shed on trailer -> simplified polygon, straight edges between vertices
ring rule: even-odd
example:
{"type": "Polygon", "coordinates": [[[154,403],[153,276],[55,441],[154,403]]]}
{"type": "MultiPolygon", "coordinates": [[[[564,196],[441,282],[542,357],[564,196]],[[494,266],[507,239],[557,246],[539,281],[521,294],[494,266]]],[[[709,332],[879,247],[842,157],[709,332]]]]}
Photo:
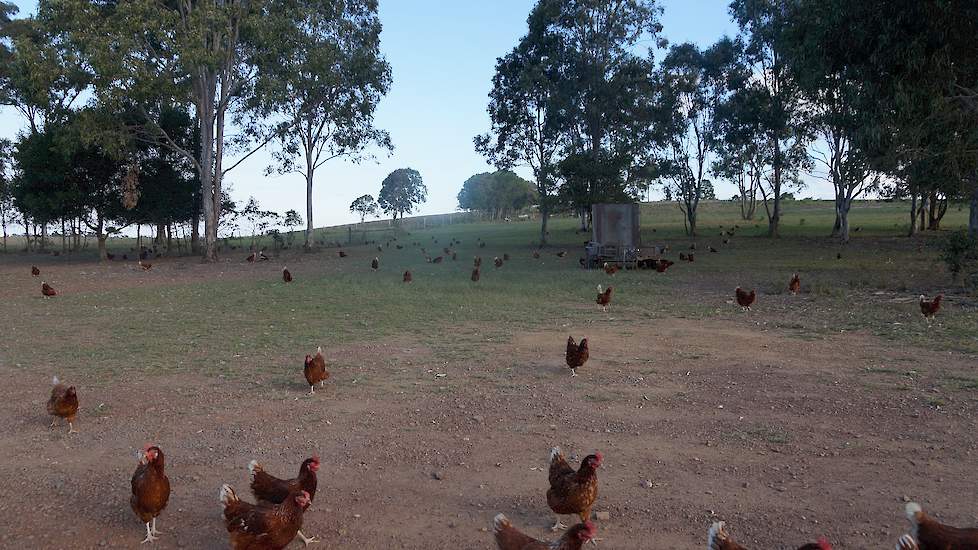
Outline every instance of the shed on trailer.
{"type": "Polygon", "coordinates": [[[623,267],[634,267],[639,259],[641,246],[639,203],[629,204],[596,204],[592,206],[592,240],[587,246],[586,268],[599,267],[606,262],[618,264],[623,267]]]}

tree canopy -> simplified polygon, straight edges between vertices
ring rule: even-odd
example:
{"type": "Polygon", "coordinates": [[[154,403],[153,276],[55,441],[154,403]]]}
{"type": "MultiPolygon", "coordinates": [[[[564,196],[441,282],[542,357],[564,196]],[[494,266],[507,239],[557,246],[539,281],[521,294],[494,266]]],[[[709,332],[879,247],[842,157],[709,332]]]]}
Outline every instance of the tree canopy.
{"type": "Polygon", "coordinates": [[[498,219],[525,208],[534,203],[536,197],[534,185],[511,171],[502,170],[491,173],[482,173],[473,175],[465,181],[457,197],[460,209],[481,212],[491,219],[498,219]]]}
{"type": "Polygon", "coordinates": [[[385,213],[392,215],[396,219],[403,219],[404,214],[412,212],[414,208],[424,202],[427,197],[427,189],[419,172],[410,168],[401,168],[392,172],[383,180],[377,203],[385,213]]]}

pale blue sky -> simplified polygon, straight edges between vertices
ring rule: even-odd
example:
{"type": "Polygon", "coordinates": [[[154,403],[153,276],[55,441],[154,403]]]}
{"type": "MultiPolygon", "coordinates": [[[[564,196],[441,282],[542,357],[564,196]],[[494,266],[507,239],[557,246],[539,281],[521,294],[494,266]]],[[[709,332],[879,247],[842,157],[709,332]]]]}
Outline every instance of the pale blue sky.
{"type": "MultiPolygon", "coordinates": [[[[380,16],[383,24],[382,49],[393,69],[393,87],[378,109],[376,123],[390,132],[395,146],[394,154],[356,165],[336,160],[319,170],[314,195],[314,218],[317,226],[340,224],[355,220],[348,210],[351,200],[366,192],[376,196],[383,178],[395,168],[408,166],[419,170],[429,190],[429,198],[420,213],[442,213],[456,210],[456,195],[467,176],[491,169],[472,148],[472,137],[487,130],[489,123],[485,110],[496,58],[507,53],[525,32],[525,20],[535,0],[498,0],[492,3],[473,0],[380,0],[380,16]]],[[[736,27],[729,19],[726,0],[662,0],[664,34],[672,43],[691,41],[706,46],[724,34],[735,35],[736,27]]],[[[260,152],[229,174],[234,199],[243,201],[253,194],[264,207],[281,212],[293,208],[304,213],[304,183],[298,175],[264,177],[269,156],[260,152]]],[[[0,111],[0,136],[13,137],[24,124],[15,111],[0,111]]],[[[14,0],[25,14],[34,9],[37,3],[30,0],[14,0]]],[[[718,193],[723,199],[733,194],[734,188],[720,183],[718,193]]],[[[831,196],[829,188],[816,194],[831,196]]],[[[801,195],[813,194],[811,187],[801,195]]]]}

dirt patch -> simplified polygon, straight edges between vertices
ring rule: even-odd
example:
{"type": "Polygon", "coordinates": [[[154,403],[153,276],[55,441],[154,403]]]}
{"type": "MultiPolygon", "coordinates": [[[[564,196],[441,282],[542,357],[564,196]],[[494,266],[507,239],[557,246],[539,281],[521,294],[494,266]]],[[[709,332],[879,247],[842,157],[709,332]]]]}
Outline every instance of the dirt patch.
{"type": "MultiPolygon", "coordinates": [[[[225,481],[247,496],[247,462],[256,457],[272,472],[291,476],[304,456],[321,454],[320,493],[305,519],[305,533],[321,535],[324,548],[494,548],[487,525],[501,511],[532,536],[545,536],[552,520],[545,502],[547,453],[552,445],[560,445],[576,459],[597,449],[604,453],[597,510],[609,512],[610,520],[597,522],[604,549],[702,548],[709,522],[723,518],[740,543],[765,548],[794,547],[824,534],[839,548],[888,548],[907,526],[902,514],[904,497],[914,498],[951,524],[974,525],[973,480],[978,441],[975,430],[978,390],[969,385],[974,359],[962,355],[927,353],[886,344],[864,334],[848,333],[816,340],[785,337],[748,314],[716,322],[666,318],[620,327],[599,316],[498,342],[458,342],[471,348],[455,357],[400,340],[326,350],[333,375],[324,391],[308,397],[298,364],[272,373],[242,367],[235,377],[121,375],[113,379],[75,380],[82,403],[77,436],[47,430],[44,409],[52,367],[25,369],[1,364],[0,417],[0,547],[134,548],[144,531],[127,504],[135,450],[150,440],[164,448],[174,495],[158,523],[164,534],[154,548],[221,548],[227,545],[218,504],[218,489],[225,481]],[[562,362],[567,334],[589,337],[592,359],[573,379],[562,362]]],[[[145,279],[167,274],[166,264],[145,279]]]]}

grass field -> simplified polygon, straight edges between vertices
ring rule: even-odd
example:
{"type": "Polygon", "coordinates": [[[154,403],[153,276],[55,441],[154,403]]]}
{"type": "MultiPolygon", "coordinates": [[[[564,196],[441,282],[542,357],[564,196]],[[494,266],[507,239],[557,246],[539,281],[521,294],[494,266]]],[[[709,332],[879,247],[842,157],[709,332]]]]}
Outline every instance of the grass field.
{"type": "MultiPolygon", "coordinates": [[[[711,518],[724,518],[745,544],[779,548],[823,532],[840,548],[890,548],[903,527],[901,497],[910,496],[961,524],[978,522],[968,487],[978,440],[972,428],[978,408],[978,300],[953,282],[937,258],[944,232],[906,239],[906,206],[863,202],[853,211],[854,240],[845,247],[826,237],[833,218],[830,202],[788,202],[781,239],[766,239],[766,222],[743,223],[730,203],[703,204],[699,238],[685,237],[680,212],[670,205],[642,205],[643,243],[670,246],[673,258],[696,242],[696,263],[678,263],[666,272],[630,271],[611,276],[577,267],[585,236],[568,217],[552,221],[551,244],[536,261],[537,222],[441,225],[407,232],[370,231],[381,244],[395,236],[404,249],[358,245],[307,254],[286,250],[266,264],[248,265],[240,249],[226,252],[221,262],[206,265],[193,258],[157,259],[148,273],[127,262],[96,263],[86,258],[0,254],[0,372],[9,381],[1,388],[0,525],[23,525],[0,535],[0,546],[134,547],[143,530],[127,506],[132,451],[151,439],[165,449],[175,496],[159,521],[166,534],[157,547],[222,547],[226,542],[215,495],[225,481],[247,493],[245,463],[256,456],[284,476],[315,450],[333,467],[320,470],[321,492],[305,521],[333,548],[491,548],[491,534],[481,531],[499,511],[535,536],[547,534],[546,473],[537,471],[555,443],[582,457],[598,447],[609,457],[597,510],[611,513],[598,527],[606,548],[700,548],[711,518]],[[77,385],[82,403],[78,436],[46,430],[43,406],[53,373],[77,385]],[[301,374],[302,357],[322,344],[333,375],[326,391],[309,398],[301,374]],[[590,337],[593,359],[573,381],[562,364],[566,335],[590,337]],[[946,293],[945,308],[931,327],[919,315],[917,296],[946,293]],[[758,289],[758,303],[745,314],[732,301],[734,286],[758,289]],[[28,271],[32,262],[62,295],[44,300],[28,271]],[[594,304],[596,284],[613,285],[617,294],[607,314],[594,304]],[[429,265],[418,248],[437,255],[456,238],[458,260],[429,265]],[[27,520],[69,522],[71,528],[38,533],[27,520]],[[792,297],[785,286],[794,271],[802,277],[802,294],[792,297]],[[474,255],[484,257],[481,282],[468,280],[474,255]],[[296,276],[291,286],[280,282],[283,264],[296,276]],[[496,270],[490,260],[506,252],[512,260],[496,270]],[[46,502],[28,510],[14,504],[26,498],[46,502]],[[741,225],[727,246],[718,232],[741,225]],[[414,283],[400,282],[405,268],[413,271],[414,283]]],[[[968,213],[952,206],[943,224],[947,230],[963,227],[968,213]]],[[[316,238],[345,241],[346,229],[332,229],[316,238]]]]}

